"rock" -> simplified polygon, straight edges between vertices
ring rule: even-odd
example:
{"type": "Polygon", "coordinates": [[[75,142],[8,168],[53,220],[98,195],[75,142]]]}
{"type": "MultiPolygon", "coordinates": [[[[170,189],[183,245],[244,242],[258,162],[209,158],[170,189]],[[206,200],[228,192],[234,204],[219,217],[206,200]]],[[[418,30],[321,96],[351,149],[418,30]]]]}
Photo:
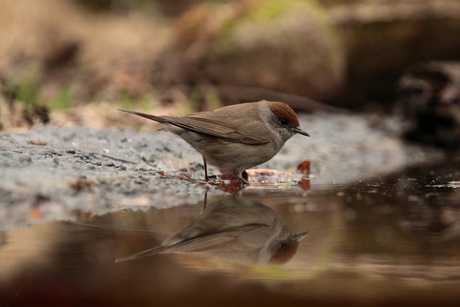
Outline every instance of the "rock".
{"type": "Polygon", "coordinates": [[[205,83],[212,83],[218,92],[222,87],[227,100],[238,101],[259,100],[264,98],[264,89],[305,96],[313,99],[325,101],[333,99],[341,86],[343,77],[344,56],[337,37],[325,11],[316,1],[299,1],[295,0],[281,1],[268,0],[266,1],[247,1],[224,4],[201,4],[187,12],[176,24],[174,40],[157,62],[161,69],[161,84],[196,86],[205,83]],[[247,97],[244,88],[260,88],[259,97],[247,97]],[[237,86],[234,90],[228,91],[228,86],[237,86]]]}
{"type": "Polygon", "coordinates": [[[19,158],[19,162],[22,163],[23,163],[27,164],[32,162],[32,159],[30,155],[21,155],[19,158]]]}
{"type": "Polygon", "coordinates": [[[372,101],[377,101],[383,104],[392,104],[397,96],[397,90],[396,83],[401,74],[411,66],[419,62],[435,59],[440,59],[454,61],[460,60],[459,54],[460,42],[458,38],[460,31],[460,2],[456,0],[387,0],[383,1],[367,0],[358,1],[350,0],[321,0],[329,3],[328,11],[345,50],[346,58],[346,79],[342,94],[336,103],[345,106],[359,106],[372,101]]]}
{"type": "Polygon", "coordinates": [[[405,130],[405,135],[408,140],[421,142],[442,147],[447,149],[454,150],[460,149],[460,62],[448,62],[432,61],[417,64],[409,68],[406,72],[399,80],[400,95],[398,99],[397,108],[398,113],[404,117],[406,125],[405,130]]]}

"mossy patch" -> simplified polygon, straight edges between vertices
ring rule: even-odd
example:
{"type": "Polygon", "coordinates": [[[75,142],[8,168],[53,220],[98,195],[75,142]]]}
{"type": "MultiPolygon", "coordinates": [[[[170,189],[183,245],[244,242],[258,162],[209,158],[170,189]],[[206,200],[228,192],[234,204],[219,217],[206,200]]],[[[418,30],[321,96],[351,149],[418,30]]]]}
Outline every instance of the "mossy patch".
{"type": "MultiPolygon", "coordinates": [[[[240,13],[231,17],[223,21],[218,34],[215,39],[210,49],[210,54],[212,58],[224,59],[229,56],[237,55],[239,57],[243,57],[252,56],[244,54],[245,48],[241,43],[235,40],[235,33],[243,27],[248,27],[247,32],[256,29],[263,31],[264,28],[280,28],[284,27],[282,18],[286,15],[294,12],[303,11],[306,15],[310,15],[315,20],[321,31],[327,35],[328,39],[333,36],[333,30],[326,12],[322,6],[315,0],[304,1],[292,0],[287,1],[271,0],[257,2],[240,13]]],[[[256,53],[251,55],[257,57],[256,53]]],[[[272,38],[276,40],[277,36],[272,38]]]]}

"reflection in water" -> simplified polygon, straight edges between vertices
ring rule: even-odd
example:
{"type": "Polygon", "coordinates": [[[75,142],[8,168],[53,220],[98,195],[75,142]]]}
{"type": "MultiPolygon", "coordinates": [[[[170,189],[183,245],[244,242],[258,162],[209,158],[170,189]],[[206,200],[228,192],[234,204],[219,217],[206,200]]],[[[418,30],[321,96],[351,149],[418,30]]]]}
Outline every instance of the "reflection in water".
{"type": "MultiPolygon", "coordinates": [[[[436,240],[434,241],[446,240],[460,236],[460,211],[457,204],[453,205],[447,202],[443,203],[439,198],[431,196],[423,198],[419,197],[415,197],[404,204],[401,209],[401,227],[415,237],[426,240],[436,240]]],[[[456,200],[458,201],[460,195],[457,191],[456,200]]]]}
{"type": "Polygon", "coordinates": [[[423,306],[458,305],[460,297],[460,189],[453,183],[460,182],[460,172],[450,165],[410,170],[384,178],[378,178],[347,185],[319,186],[312,181],[312,190],[251,188],[243,191],[244,198],[240,195],[215,198],[199,216],[201,204],[176,206],[166,209],[144,207],[94,215],[79,211],[71,217],[74,222],[59,221],[33,224],[29,229],[14,228],[0,234],[0,306],[38,306],[37,302],[44,302],[41,306],[214,306],[218,305],[285,306],[319,305],[324,306],[361,306],[366,303],[378,306],[423,306]],[[187,253],[192,255],[161,255],[116,264],[114,258],[133,254],[161,244],[161,240],[176,232],[160,246],[140,254],[187,253]],[[296,252],[295,256],[284,266],[235,265],[215,258],[244,263],[286,262],[296,252]],[[290,229],[298,233],[309,229],[308,239],[299,244],[290,229]]]}
{"type": "Polygon", "coordinates": [[[117,260],[122,261],[158,254],[182,253],[215,258],[235,263],[264,265],[271,264],[283,264],[290,260],[296,253],[300,240],[307,236],[308,232],[296,235],[287,227],[282,219],[270,208],[260,203],[244,198],[240,193],[230,196],[224,196],[206,206],[203,211],[193,222],[180,232],[165,239],[160,246],[117,260]]]}

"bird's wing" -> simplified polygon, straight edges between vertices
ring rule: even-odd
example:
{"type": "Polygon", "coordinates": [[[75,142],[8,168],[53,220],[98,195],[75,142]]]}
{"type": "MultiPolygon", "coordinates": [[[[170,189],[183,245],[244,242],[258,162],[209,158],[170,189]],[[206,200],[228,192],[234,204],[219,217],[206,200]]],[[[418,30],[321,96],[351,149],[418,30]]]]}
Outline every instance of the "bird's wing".
{"type": "MultiPolygon", "coordinates": [[[[176,126],[199,133],[216,137],[223,138],[231,141],[254,145],[259,145],[269,143],[269,138],[265,136],[264,137],[256,136],[254,135],[255,129],[245,129],[244,134],[232,125],[224,124],[222,120],[211,118],[194,116],[174,117],[165,116],[164,118],[169,123],[176,126]]],[[[253,124],[260,125],[259,123],[255,123],[253,124]]]]}
{"type": "Polygon", "coordinates": [[[253,235],[257,232],[263,231],[267,229],[267,225],[248,225],[246,226],[230,229],[224,231],[203,236],[194,238],[180,242],[169,247],[161,253],[193,253],[206,251],[216,249],[236,241],[242,236],[251,234],[253,235]]]}
{"type": "Polygon", "coordinates": [[[260,145],[268,143],[270,141],[268,137],[255,136],[253,132],[260,131],[260,126],[264,123],[256,122],[250,124],[246,123],[249,129],[245,129],[244,134],[237,129],[237,127],[227,124],[223,124],[226,119],[213,112],[204,112],[192,114],[188,116],[157,116],[139,112],[128,111],[119,109],[121,111],[139,116],[165,124],[170,124],[195,132],[203,134],[226,139],[230,141],[243,143],[253,145],[260,145]]]}

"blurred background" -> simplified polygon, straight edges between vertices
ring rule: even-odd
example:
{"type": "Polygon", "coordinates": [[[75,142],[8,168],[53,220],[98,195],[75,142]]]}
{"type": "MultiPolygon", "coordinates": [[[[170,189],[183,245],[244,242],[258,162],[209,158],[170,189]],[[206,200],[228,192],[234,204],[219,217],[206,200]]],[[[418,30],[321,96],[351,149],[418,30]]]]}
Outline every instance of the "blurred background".
{"type": "MultiPolygon", "coordinates": [[[[75,302],[99,301],[115,306],[118,299],[134,299],[188,305],[215,306],[215,300],[230,306],[245,299],[269,306],[328,303],[324,306],[348,305],[409,306],[458,305],[460,215],[458,210],[460,181],[459,156],[451,155],[443,164],[397,173],[391,177],[345,186],[333,177],[338,173],[350,182],[355,170],[390,172],[396,165],[429,159],[419,147],[409,151],[393,139],[401,137],[455,150],[460,149],[460,21],[460,0],[19,0],[0,0],[0,131],[23,132],[40,125],[132,128],[136,130],[153,130],[150,121],[122,114],[117,108],[164,115],[179,115],[247,101],[276,100],[290,104],[297,112],[352,111],[335,117],[310,116],[312,137],[308,153],[296,150],[313,162],[313,192],[275,190],[279,195],[247,190],[280,215],[296,233],[311,231],[299,248],[298,257],[283,268],[247,268],[162,256],[115,265],[114,260],[157,245],[161,240],[186,226],[202,210],[201,202],[190,207],[178,181],[170,182],[153,177],[166,160],[189,160],[166,139],[147,140],[145,135],[114,129],[109,132],[72,132],[58,133],[37,129],[29,136],[4,133],[4,142],[12,153],[2,153],[3,176],[0,199],[9,202],[1,216],[12,225],[0,232],[2,254],[0,284],[7,285],[6,297],[36,303],[38,299],[75,302]],[[127,207],[141,204],[136,209],[106,213],[122,199],[127,207]],[[147,207],[163,197],[162,201],[177,205],[168,210],[147,207]],[[34,223],[28,231],[16,227],[16,215],[34,223]],[[107,159],[128,151],[138,162],[107,159]],[[164,150],[144,155],[156,141],[164,150]],[[385,120],[395,115],[401,116],[397,125],[385,120]],[[65,220],[44,223],[49,216],[65,220]],[[169,191],[179,191],[177,198],[170,198],[169,191]],[[92,151],[108,154],[94,157],[92,151]],[[154,232],[143,232],[155,226],[154,232]]],[[[298,160],[286,154],[286,164],[298,160]]],[[[184,180],[181,186],[194,187],[184,180]]]]}
{"type": "MultiPolygon", "coordinates": [[[[111,125],[115,119],[119,125],[129,124],[115,110],[117,106],[148,110],[159,108],[162,113],[185,113],[196,110],[210,109],[227,104],[265,99],[286,101],[297,110],[312,111],[323,108],[317,101],[331,105],[362,110],[390,112],[402,91],[398,80],[411,66],[428,61],[457,61],[460,57],[460,2],[455,0],[237,0],[230,1],[166,0],[26,0],[16,1],[0,0],[0,130],[27,128],[38,122],[49,122],[61,125],[77,124],[97,127],[111,125]]],[[[136,120],[129,116],[130,126],[136,125],[136,120]]]]}

